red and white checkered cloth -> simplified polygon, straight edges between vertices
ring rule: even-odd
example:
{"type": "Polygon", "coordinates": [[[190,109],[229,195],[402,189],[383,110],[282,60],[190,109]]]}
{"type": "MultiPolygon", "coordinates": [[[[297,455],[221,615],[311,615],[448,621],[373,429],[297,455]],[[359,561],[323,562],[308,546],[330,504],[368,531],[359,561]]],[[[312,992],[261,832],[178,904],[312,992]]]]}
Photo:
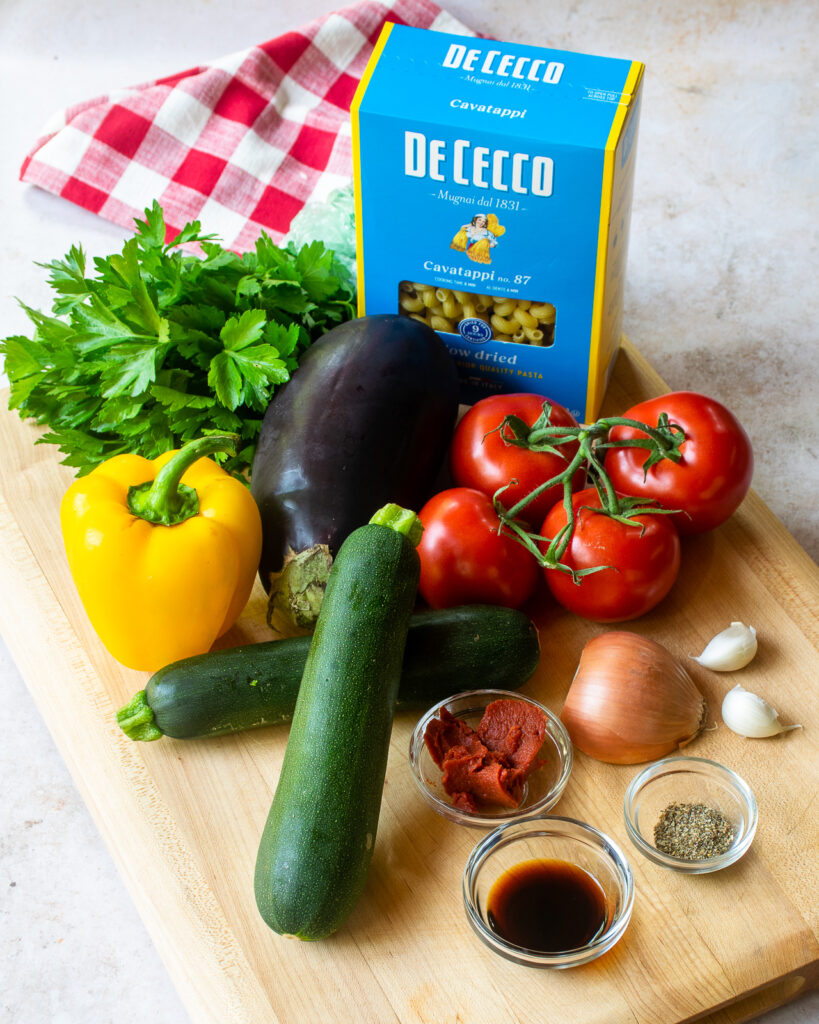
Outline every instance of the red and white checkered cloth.
{"type": "Polygon", "coordinates": [[[428,0],[364,0],[268,42],[202,66],[72,106],[56,117],[23,161],[21,179],[59,195],[126,228],[156,199],[163,205],[170,240],[189,220],[200,219],[204,231],[217,234],[226,247],[245,252],[263,230],[279,241],[308,199],[321,200],[352,176],[349,106],[385,20],[440,31],[472,35],[469,29],[428,0]]]}

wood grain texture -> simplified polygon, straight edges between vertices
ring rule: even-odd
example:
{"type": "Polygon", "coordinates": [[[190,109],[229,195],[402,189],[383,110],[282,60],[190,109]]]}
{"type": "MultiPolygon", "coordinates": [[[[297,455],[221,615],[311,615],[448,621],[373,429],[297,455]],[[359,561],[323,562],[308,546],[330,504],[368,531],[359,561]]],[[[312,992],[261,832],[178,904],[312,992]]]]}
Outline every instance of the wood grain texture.
{"type": "MultiPolygon", "coordinates": [[[[638,767],[603,765],[578,753],[572,777],[556,812],[590,822],[617,840],[632,860],[637,894],[632,922],[620,944],[595,963],[566,972],[536,971],[504,962],[483,947],[466,924],[461,901],[461,875],[469,851],[482,833],[453,825],[431,811],[415,791],[406,757],[414,716],[396,718],[374,860],[366,891],[345,927],[332,938],[313,944],[282,939],[266,929],[255,908],[252,881],[256,850],[281,764],[288,731],[276,728],[209,740],[133,743],[119,731],[113,714],[148,678],[117,665],[101,646],[85,616],[68,572],[58,528],[58,502],[73,477],[50,446],[34,446],[38,430],[7,412],[0,413],[0,628],[196,1024],[297,1024],[332,1020],[341,1024],[482,1024],[489,1020],[534,1024],[547,1020],[571,1024],[739,1024],[819,984],[819,841],[816,803],[819,724],[816,671],[818,574],[814,564],[753,492],[731,520],[711,535],[685,539],[681,577],[662,606],[626,627],[659,641],[683,659],[735,618],[756,625],[761,643],[757,659],[737,676],[711,673],[688,661],[686,665],[712,706],[714,725],[688,751],[721,761],[741,773],[757,795],[761,822],[752,849],[739,863],[715,875],[679,876],[644,861],[628,843],[621,812],[624,789],[638,767]],[[766,741],[742,740],[722,725],[718,712],[722,697],[737,681],[774,702],[784,721],[801,721],[806,728],[766,741]]],[[[542,595],[529,611],[538,623],[544,657],[524,690],[559,711],[585,641],[606,628],[572,617],[542,595]]],[[[624,342],[603,410],[613,413],[667,388],[632,346],[624,342]]],[[[223,642],[227,646],[269,638],[260,586],[240,621],[223,642]]],[[[481,681],[464,678],[464,690],[481,681]]]]}

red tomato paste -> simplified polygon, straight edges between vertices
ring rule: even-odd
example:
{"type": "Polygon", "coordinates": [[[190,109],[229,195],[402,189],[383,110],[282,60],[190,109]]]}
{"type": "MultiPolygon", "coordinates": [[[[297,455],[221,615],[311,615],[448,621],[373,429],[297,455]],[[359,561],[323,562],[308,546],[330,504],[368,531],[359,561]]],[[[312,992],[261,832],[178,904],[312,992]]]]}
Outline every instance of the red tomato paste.
{"type": "Polygon", "coordinates": [[[477,811],[479,804],[488,803],[514,808],[520,803],[524,781],[542,762],[537,758],[545,737],[546,719],[542,711],[520,701],[499,698],[488,705],[476,731],[442,707],[440,718],[431,720],[425,732],[424,739],[431,756],[443,773],[442,784],[456,807],[471,812],[477,811]]]}

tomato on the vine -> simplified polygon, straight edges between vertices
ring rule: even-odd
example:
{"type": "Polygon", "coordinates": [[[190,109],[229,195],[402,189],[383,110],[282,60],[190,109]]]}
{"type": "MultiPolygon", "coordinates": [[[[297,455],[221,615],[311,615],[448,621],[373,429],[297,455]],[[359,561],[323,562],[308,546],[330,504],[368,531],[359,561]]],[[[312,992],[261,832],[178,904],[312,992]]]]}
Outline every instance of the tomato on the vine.
{"type": "MultiPolygon", "coordinates": [[[[644,471],[643,465],[647,456],[646,450],[638,447],[614,448],[607,451],[604,467],[614,487],[620,492],[637,497],[656,500],[665,508],[682,510],[673,519],[680,533],[693,534],[711,530],[727,520],[744,498],[750,486],[753,470],[753,453],[748,435],[733,414],[716,400],[694,392],[679,391],[646,401],[632,407],[622,416],[655,426],[662,411],[666,412],[671,423],[681,427],[686,436],[679,449],[681,457],[679,462],[663,459],[644,471]]],[[[631,427],[619,425],[611,429],[609,441],[619,441],[645,437],[643,432],[631,427]]]]}
{"type": "Polygon", "coordinates": [[[499,521],[490,498],[477,490],[459,487],[446,490],[432,497],[418,513],[424,529],[418,548],[421,563],[420,594],[432,608],[445,608],[468,603],[495,604],[517,608],[531,596],[538,580],[538,566],[531,554],[506,532],[498,533],[499,521]]]}
{"type": "MultiPolygon", "coordinates": [[[[546,581],[553,595],[560,604],[579,616],[601,622],[616,622],[635,618],[649,611],[667,595],[678,575],[680,564],[680,540],[670,516],[658,513],[636,514],[628,525],[600,511],[603,506],[596,488],[590,487],[573,495],[575,525],[569,544],[560,561],[571,569],[581,570],[604,566],[608,567],[583,576],[575,583],[570,574],[554,569],[544,569],[546,581]]],[[[567,523],[566,508],[560,503],[552,508],[542,525],[541,535],[553,539],[567,523]]],[[[545,551],[548,545],[540,541],[541,550],[545,551]]]]}
{"type": "MultiPolygon", "coordinates": [[[[568,410],[543,396],[525,393],[495,395],[482,399],[469,409],[456,427],[451,446],[451,469],[454,482],[459,486],[475,488],[490,496],[513,480],[518,482],[504,491],[500,500],[507,509],[566,468],[579,446],[575,443],[560,446],[565,457],[554,453],[531,451],[505,442],[498,428],[506,416],[514,415],[531,427],[539,419],[545,402],[551,403],[550,423],[554,426],[578,427],[577,420],[568,410]]],[[[559,484],[544,492],[525,507],[518,517],[532,524],[539,524],[553,504],[563,498],[563,487],[559,484]]],[[[585,472],[581,467],[573,477],[573,489],[579,489],[585,481],[585,472]]],[[[508,439],[512,435],[506,426],[503,432],[508,439]]]]}

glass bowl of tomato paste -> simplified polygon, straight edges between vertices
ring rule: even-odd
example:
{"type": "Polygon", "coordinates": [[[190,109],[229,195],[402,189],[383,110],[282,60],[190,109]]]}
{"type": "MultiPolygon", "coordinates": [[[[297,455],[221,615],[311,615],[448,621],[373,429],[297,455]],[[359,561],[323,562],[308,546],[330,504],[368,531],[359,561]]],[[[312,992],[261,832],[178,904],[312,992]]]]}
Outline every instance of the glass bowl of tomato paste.
{"type": "Polygon", "coordinates": [[[409,755],[411,767],[421,795],[436,811],[453,822],[472,827],[489,828],[551,809],[558,802],[572,770],[572,744],[564,725],[549,709],[531,698],[512,691],[487,689],[464,692],[450,697],[433,706],[420,718],[411,737],[409,755]]]}
{"type": "Polygon", "coordinates": [[[463,878],[463,898],[468,921],[477,935],[492,951],[518,964],[543,968],[564,969],[588,963],[614,947],[628,926],[633,907],[634,885],[631,868],[622,850],[613,840],[589,824],[567,817],[541,815],[499,826],[476,843],[467,861],[463,878]]]}

